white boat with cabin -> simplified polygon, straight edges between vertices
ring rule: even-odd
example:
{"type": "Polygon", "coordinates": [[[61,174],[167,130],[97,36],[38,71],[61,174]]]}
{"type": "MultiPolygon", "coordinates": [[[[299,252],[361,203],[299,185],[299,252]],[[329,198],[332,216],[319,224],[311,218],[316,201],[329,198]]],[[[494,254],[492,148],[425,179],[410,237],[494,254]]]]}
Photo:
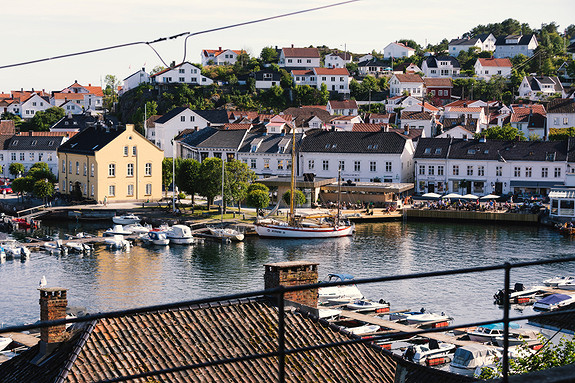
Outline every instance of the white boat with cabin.
{"type": "Polygon", "coordinates": [[[105,236],[124,235],[130,235],[133,233],[132,232],[125,229],[124,229],[123,225],[119,224],[116,224],[111,228],[107,230],[102,234],[105,236]]]}
{"type": "Polygon", "coordinates": [[[1,351],[7,348],[13,341],[13,339],[9,337],[6,337],[0,336],[0,351],[1,351]]]}
{"type": "Polygon", "coordinates": [[[66,246],[72,250],[78,253],[87,253],[91,252],[92,249],[88,244],[84,244],[75,242],[68,242],[67,241],[66,246]]]}
{"type": "Polygon", "coordinates": [[[170,243],[179,244],[190,244],[194,242],[194,238],[191,231],[190,227],[183,225],[173,225],[166,233],[170,243]]]}
{"type": "Polygon", "coordinates": [[[141,219],[135,215],[133,214],[124,214],[126,215],[116,216],[112,217],[112,219],[113,223],[121,225],[125,225],[137,223],[141,221],[141,219]]]}
{"type": "MultiPolygon", "coordinates": [[[[495,323],[479,326],[474,330],[467,333],[471,341],[483,343],[490,342],[495,342],[497,337],[504,335],[504,323],[502,322],[495,323]]],[[[520,325],[514,322],[509,322],[509,329],[519,329],[520,325]]]]}
{"type": "Polygon", "coordinates": [[[375,333],[379,331],[381,326],[377,325],[371,325],[367,324],[362,326],[354,327],[345,327],[341,328],[355,335],[362,335],[375,333]]]}
{"type": "Polygon", "coordinates": [[[115,236],[108,237],[104,239],[104,240],[108,247],[112,249],[119,250],[124,250],[129,251],[131,247],[130,242],[124,239],[123,235],[113,235],[115,236]]]}
{"type": "Polygon", "coordinates": [[[477,368],[493,364],[502,357],[502,354],[497,347],[480,344],[470,344],[456,349],[453,359],[450,365],[450,372],[462,375],[473,376],[477,368]]]}
{"type": "Polygon", "coordinates": [[[575,302],[575,296],[564,294],[552,294],[534,303],[534,310],[548,311],[552,311],[557,309],[560,307],[568,305],[575,302]]]}
{"type": "Polygon", "coordinates": [[[575,277],[571,276],[555,276],[557,277],[550,278],[543,281],[543,283],[547,286],[554,287],[558,287],[559,284],[566,282],[575,280],[575,277]]]}
{"type": "Polygon", "coordinates": [[[429,362],[435,359],[443,358],[442,363],[436,363],[439,364],[443,364],[450,360],[448,357],[455,352],[456,346],[450,343],[440,342],[431,338],[427,344],[413,345],[408,346],[403,355],[404,358],[418,364],[426,365],[435,364],[429,362]]]}
{"type": "MultiPolygon", "coordinates": [[[[359,289],[354,283],[353,285],[344,285],[324,287],[320,287],[318,290],[318,299],[320,303],[327,304],[341,304],[364,298],[364,296],[359,289]]],[[[322,282],[330,282],[334,283],[339,282],[346,282],[354,279],[353,275],[342,273],[336,274],[328,274],[327,279],[322,282]]]]}
{"type": "Polygon", "coordinates": [[[390,304],[382,300],[378,302],[362,299],[358,299],[354,301],[346,304],[346,308],[357,312],[372,311],[389,311],[390,304]]]}
{"type": "Polygon", "coordinates": [[[148,232],[147,234],[143,234],[140,238],[141,238],[144,244],[152,245],[165,246],[169,245],[170,241],[167,236],[166,232],[162,231],[153,231],[155,230],[148,232]]]}
{"type": "MultiPolygon", "coordinates": [[[[509,340],[509,346],[517,346],[526,343],[530,347],[537,345],[541,343],[538,337],[539,332],[532,330],[519,328],[521,329],[510,329],[508,338],[509,340]]],[[[500,347],[504,347],[504,339],[503,335],[496,337],[496,342],[500,347]]]]}
{"type": "Polygon", "coordinates": [[[243,241],[244,237],[244,234],[234,229],[228,228],[224,228],[208,227],[209,230],[212,235],[216,237],[233,241],[239,242],[243,241]]]}
{"type": "Polygon", "coordinates": [[[132,223],[134,224],[129,224],[124,226],[124,230],[129,232],[132,234],[141,234],[146,233],[153,229],[151,225],[142,225],[139,223],[132,223]]]}

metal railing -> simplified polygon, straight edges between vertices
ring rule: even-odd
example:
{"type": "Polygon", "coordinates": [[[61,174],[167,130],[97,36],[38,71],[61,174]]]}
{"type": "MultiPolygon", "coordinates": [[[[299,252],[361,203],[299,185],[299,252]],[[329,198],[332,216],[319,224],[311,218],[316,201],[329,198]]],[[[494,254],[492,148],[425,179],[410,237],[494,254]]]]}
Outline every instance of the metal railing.
{"type": "Polygon", "coordinates": [[[510,317],[510,274],[512,269],[569,262],[575,262],[575,257],[567,257],[559,259],[513,263],[448,270],[359,279],[340,282],[324,282],[315,284],[295,286],[280,286],[275,288],[257,291],[143,307],[88,315],[83,317],[56,320],[24,325],[9,326],[2,328],[2,333],[30,330],[72,323],[91,322],[106,318],[117,318],[130,315],[154,312],[193,306],[197,306],[225,301],[236,301],[249,298],[265,296],[276,296],[278,300],[278,343],[276,352],[260,353],[168,368],[137,374],[121,376],[101,381],[97,383],[111,383],[157,376],[204,367],[268,358],[278,358],[278,373],[277,380],[281,383],[285,382],[285,362],[286,356],[320,349],[356,344],[363,344],[381,340],[396,340],[431,333],[448,331],[461,328],[486,325],[500,322],[504,323],[504,341],[502,361],[502,381],[507,383],[509,374],[509,322],[516,320],[528,320],[538,318],[545,318],[567,314],[575,314],[575,310],[563,310],[559,312],[550,312],[518,317],[510,317]],[[334,343],[328,343],[290,349],[286,349],[285,326],[285,306],[284,297],[286,293],[334,286],[357,285],[444,276],[485,272],[504,269],[504,291],[503,318],[428,329],[420,329],[408,332],[398,332],[374,335],[367,338],[356,338],[334,343]]]}

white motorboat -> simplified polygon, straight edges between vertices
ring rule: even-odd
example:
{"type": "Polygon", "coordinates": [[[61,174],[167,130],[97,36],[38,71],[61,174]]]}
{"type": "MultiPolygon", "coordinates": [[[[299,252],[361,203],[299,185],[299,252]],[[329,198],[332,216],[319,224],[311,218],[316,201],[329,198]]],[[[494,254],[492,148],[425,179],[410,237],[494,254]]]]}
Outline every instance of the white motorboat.
{"type": "MultiPolygon", "coordinates": [[[[500,322],[491,324],[479,326],[475,329],[467,333],[471,341],[483,343],[490,342],[495,342],[497,337],[502,336],[504,332],[504,323],[500,322]]],[[[509,322],[509,329],[519,329],[520,325],[514,322],[509,322]]]]}
{"type": "Polygon", "coordinates": [[[236,241],[238,242],[243,241],[244,238],[244,234],[236,230],[229,228],[219,228],[209,227],[208,229],[213,236],[224,239],[228,239],[232,241],[236,241]]]}
{"type": "Polygon", "coordinates": [[[465,346],[456,349],[453,359],[450,365],[450,372],[468,376],[472,376],[478,367],[486,366],[494,363],[502,357],[502,353],[495,347],[481,344],[473,344],[465,346]]]}
{"type": "MultiPolygon", "coordinates": [[[[509,346],[516,346],[524,343],[525,341],[529,347],[537,345],[541,343],[538,337],[538,332],[534,330],[524,329],[509,329],[509,346]]],[[[504,347],[504,339],[503,335],[496,337],[496,342],[500,347],[504,347]]]]}
{"type": "Polygon", "coordinates": [[[419,325],[427,323],[450,322],[451,318],[443,313],[439,314],[426,312],[422,313],[415,313],[417,314],[408,315],[405,319],[409,325],[419,325]]]}
{"type": "Polygon", "coordinates": [[[342,310],[327,308],[320,308],[322,307],[318,308],[318,318],[320,319],[324,319],[329,320],[338,318],[342,311],[342,310]]]}
{"type": "Polygon", "coordinates": [[[103,235],[105,236],[124,235],[130,235],[133,233],[132,232],[125,229],[124,229],[123,225],[119,224],[116,224],[111,228],[105,231],[103,235]]]}
{"type": "Polygon", "coordinates": [[[4,350],[7,347],[13,342],[12,338],[8,337],[4,337],[0,336],[0,351],[4,350]]]}
{"type": "Polygon", "coordinates": [[[557,276],[552,278],[544,280],[543,282],[546,286],[555,287],[556,287],[561,283],[575,280],[575,277],[569,276],[557,276]]]}
{"type": "MultiPolygon", "coordinates": [[[[514,304],[526,304],[534,301],[538,297],[542,296],[546,291],[544,286],[535,286],[529,289],[525,289],[522,283],[516,283],[513,289],[510,289],[509,303],[514,304]]],[[[501,289],[493,296],[496,304],[500,305],[504,304],[505,293],[505,289],[501,289]]]]}
{"type": "Polygon", "coordinates": [[[447,358],[455,351],[456,347],[454,344],[442,342],[439,342],[433,339],[430,339],[428,344],[416,345],[410,345],[406,350],[403,355],[404,358],[418,364],[422,364],[433,365],[446,363],[451,359],[447,358]]]}
{"type": "Polygon", "coordinates": [[[131,246],[129,241],[125,240],[123,236],[121,235],[113,235],[115,236],[105,238],[104,240],[108,247],[115,250],[124,250],[129,251],[131,246]]]}
{"type": "MultiPolygon", "coordinates": [[[[320,303],[327,304],[325,303],[334,304],[342,304],[351,302],[357,299],[365,298],[357,286],[354,284],[352,285],[321,287],[318,290],[318,299],[320,303]]],[[[337,274],[328,274],[328,278],[322,282],[346,282],[354,279],[353,275],[342,273],[337,274]]]]}
{"type": "Polygon", "coordinates": [[[385,310],[389,311],[390,305],[382,300],[378,302],[362,299],[358,299],[346,305],[347,309],[356,311],[360,312],[367,311],[375,311],[384,312],[385,310]]]}
{"type": "Polygon", "coordinates": [[[569,290],[575,290],[575,279],[573,280],[567,280],[563,282],[560,282],[557,286],[558,289],[569,290]]]}
{"type": "Polygon", "coordinates": [[[141,235],[140,239],[141,238],[144,244],[153,245],[165,246],[169,245],[170,241],[167,237],[167,236],[166,232],[160,231],[151,231],[146,234],[141,235]]]}
{"type": "Polygon", "coordinates": [[[380,330],[380,326],[376,325],[364,325],[362,326],[349,328],[345,327],[343,327],[343,329],[353,334],[357,335],[361,335],[374,333],[380,330]]]}
{"type": "Polygon", "coordinates": [[[125,225],[137,223],[141,221],[141,219],[135,215],[133,214],[124,214],[126,215],[116,216],[112,217],[112,221],[116,224],[125,225]]]}
{"type": "Polygon", "coordinates": [[[67,248],[63,245],[62,240],[57,240],[54,242],[46,242],[43,244],[43,248],[48,251],[52,253],[65,255],[68,253],[67,248]]]}
{"type": "Polygon", "coordinates": [[[192,234],[191,230],[188,226],[184,225],[173,225],[166,233],[170,243],[179,244],[190,244],[194,242],[194,238],[192,234]]]}
{"type": "Polygon", "coordinates": [[[27,259],[31,254],[30,250],[26,247],[21,244],[17,241],[13,239],[5,239],[0,242],[0,246],[4,249],[6,257],[14,258],[27,259]]]}
{"type": "Polygon", "coordinates": [[[151,225],[142,225],[139,223],[135,223],[133,224],[129,224],[124,226],[124,230],[129,232],[132,234],[142,234],[147,233],[151,230],[153,229],[151,225]]]}
{"type": "Polygon", "coordinates": [[[568,295],[564,294],[552,294],[534,303],[534,310],[548,311],[552,311],[557,309],[560,307],[568,305],[575,302],[575,296],[568,295]]]}
{"type": "Polygon", "coordinates": [[[87,244],[85,244],[74,242],[67,242],[66,245],[69,248],[73,251],[77,253],[87,253],[91,252],[92,248],[87,244]]]}

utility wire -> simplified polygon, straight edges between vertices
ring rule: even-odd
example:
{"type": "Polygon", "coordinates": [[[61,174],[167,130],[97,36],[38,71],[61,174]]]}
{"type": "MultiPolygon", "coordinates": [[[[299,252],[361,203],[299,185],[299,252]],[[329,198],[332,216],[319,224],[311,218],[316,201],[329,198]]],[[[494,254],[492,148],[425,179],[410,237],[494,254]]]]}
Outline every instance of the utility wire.
{"type": "Polygon", "coordinates": [[[349,0],[341,2],[327,5],[268,17],[240,23],[205,30],[196,32],[183,32],[172,36],[159,38],[151,41],[140,41],[115,45],[94,49],[45,58],[28,61],[0,66],[0,69],[4,69],[22,66],[49,61],[88,54],[139,45],[148,45],[156,54],[167,68],[168,66],[159,54],[151,45],[180,37],[186,36],[184,43],[184,62],[186,55],[186,42],[189,37],[228,29],[276,19],[295,15],[343,5],[360,1],[361,0],[349,0]]]}

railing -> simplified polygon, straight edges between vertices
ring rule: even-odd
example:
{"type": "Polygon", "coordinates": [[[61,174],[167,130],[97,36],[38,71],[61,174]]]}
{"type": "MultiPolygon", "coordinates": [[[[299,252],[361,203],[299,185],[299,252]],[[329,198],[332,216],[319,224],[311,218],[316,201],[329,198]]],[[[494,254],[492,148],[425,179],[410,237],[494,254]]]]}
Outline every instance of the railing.
{"type": "Polygon", "coordinates": [[[309,285],[279,287],[265,290],[201,299],[123,310],[89,315],[82,317],[41,322],[33,324],[3,327],[2,332],[15,332],[61,325],[67,323],[91,322],[97,320],[107,318],[116,318],[132,315],[226,301],[231,301],[254,297],[269,296],[278,296],[278,339],[277,352],[259,353],[237,357],[156,370],[143,373],[122,376],[101,381],[97,383],[121,382],[134,379],[139,379],[205,367],[274,357],[278,359],[278,373],[277,380],[281,383],[285,382],[285,362],[286,356],[294,354],[327,348],[355,344],[369,343],[380,340],[394,340],[431,333],[447,331],[460,328],[485,325],[500,322],[504,322],[504,341],[502,362],[503,382],[507,382],[509,374],[509,322],[516,320],[527,320],[537,318],[545,318],[559,315],[575,313],[575,310],[565,310],[518,317],[510,317],[510,274],[512,269],[569,262],[575,262],[575,256],[559,259],[514,263],[508,263],[478,267],[381,277],[368,278],[341,282],[320,283],[309,285]],[[503,308],[503,319],[498,319],[427,329],[421,329],[408,332],[399,332],[376,335],[365,339],[359,338],[333,343],[329,343],[291,349],[286,349],[284,298],[285,293],[325,287],[347,285],[357,285],[404,280],[485,272],[504,269],[504,281],[503,286],[505,293],[503,308]]]}
{"type": "Polygon", "coordinates": [[[38,206],[22,210],[16,212],[16,216],[19,217],[20,217],[23,215],[27,215],[32,214],[38,211],[40,211],[46,208],[46,205],[44,204],[38,206]],[[27,214],[22,214],[25,213],[27,214]]]}

